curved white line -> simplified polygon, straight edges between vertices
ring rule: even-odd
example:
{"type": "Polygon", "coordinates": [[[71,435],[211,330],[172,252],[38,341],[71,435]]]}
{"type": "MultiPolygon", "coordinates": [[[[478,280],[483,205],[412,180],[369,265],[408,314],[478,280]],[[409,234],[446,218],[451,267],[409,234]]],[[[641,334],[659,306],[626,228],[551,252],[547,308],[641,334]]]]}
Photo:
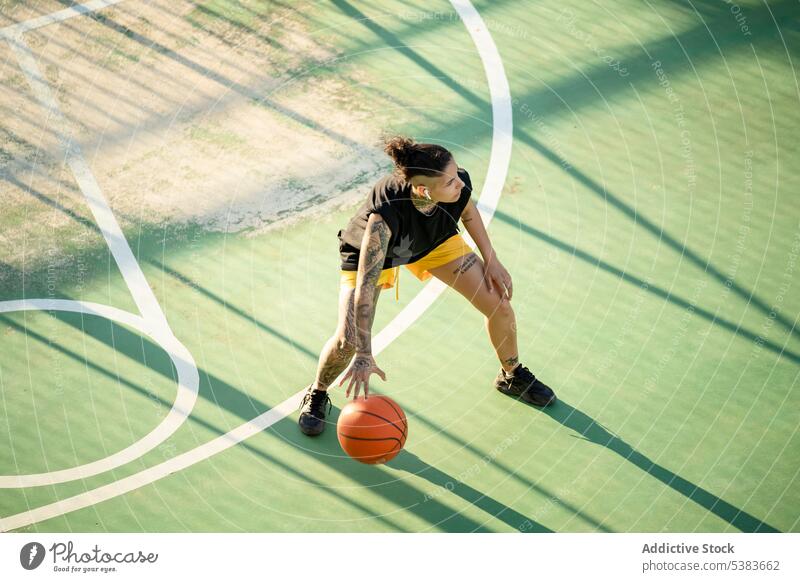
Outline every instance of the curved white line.
{"type": "Polygon", "coordinates": [[[102,459],[71,468],[36,474],[14,475],[0,475],[0,488],[15,488],[48,485],[89,477],[119,467],[140,457],[154,448],[174,433],[187,418],[198,397],[199,374],[191,354],[169,329],[158,325],[152,326],[142,317],[114,307],[95,303],[58,299],[28,299],[0,303],[0,313],[40,310],[73,312],[103,317],[134,329],[158,343],[168,354],[176,368],[178,380],[178,389],[174,403],[165,418],[151,432],[122,450],[102,459]]]}
{"type": "Polygon", "coordinates": [[[92,476],[115,468],[138,458],[171,436],[188,416],[197,400],[199,388],[199,374],[191,354],[172,332],[166,318],[93,174],[79,147],[67,134],[67,124],[47,81],[42,74],[33,53],[21,35],[27,31],[115,4],[122,0],[93,0],[85,4],[76,6],[0,30],[0,38],[6,40],[14,53],[34,95],[47,112],[49,120],[55,126],[66,163],[70,168],[103,237],[140,312],[141,317],[112,307],[68,300],[34,299],[0,302],[0,312],[40,309],[89,312],[123,323],[149,336],[167,352],[175,365],[178,376],[178,390],[172,408],[160,424],[143,438],[122,450],[107,457],[81,466],[44,473],[0,477],[0,488],[48,485],[92,476]]]}
{"type": "Polygon", "coordinates": [[[147,320],[168,328],[166,319],[117,221],[81,152],[79,145],[66,135],[67,124],[47,81],[42,74],[30,48],[21,36],[7,39],[33,92],[50,117],[49,122],[56,127],[60,145],[63,150],[66,164],[70,167],[76,181],[86,200],[98,226],[142,316],[147,320]]]}
{"type": "MultiPolygon", "coordinates": [[[[298,408],[304,392],[302,390],[275,407],[246,423],[211,441],[166,461],[115,482],[60,501],[1,519],[0,531],[8,531],[78,510],[132,491],[208,458],[233,446],[258,433],[292,413],[298,408]]],[[[450,0],[469,32],[481,58],[487,76],[492,104],[493,124],[493,139],[488,173],[479,200],[479,209],[486,225],[491,221],[500,197],[510,163],[513,138],[512,112],[509,86],[498,50],[484,22],[477,11],[468,0],[450,0]]],[[[413,323],[445,289],[446,285],[435,279],[426,285],[414,298],[373,340],[373,351],[378,354],[413,323]]],[[[466,238],[471,247],[476,248],[468,234],[466,238]]]]}

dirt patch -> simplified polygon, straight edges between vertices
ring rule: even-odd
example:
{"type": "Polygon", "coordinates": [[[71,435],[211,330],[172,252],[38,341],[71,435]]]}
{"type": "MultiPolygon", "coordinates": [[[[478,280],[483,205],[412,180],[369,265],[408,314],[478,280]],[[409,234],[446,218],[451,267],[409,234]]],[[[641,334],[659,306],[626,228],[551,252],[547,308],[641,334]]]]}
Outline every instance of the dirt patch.
{"type": "MultiPolygon", "coordinates": [[[[312,34],[301,14],[282,4],[214,1],[196,4],[185,2],[124,3],[31,32],[24,36],[66,119],[63,130],[81,151],[122,226],[126,231],[157,224],[198,224],[209,230],[256,233],[341,206],[353,204],[365,196],[367,186],[389,168],[377,142],[381,131],[355,94],[357,71],[329,70],[338,55],[337,48],[312,34]]],[[[37,257],[64,254],[72,246],[98,242],[94,221],[66,165],[54,120],[37,102],[7,45],[0,43],[0,106],[4,112],[0,121],[0,169],[4,206],[0,242],[4,267],[19,270],[36,263],[37,257]]],[[[64,5],[44,3],[30,7],[13,6],[6,17],[18,21],[64,5]]]]}

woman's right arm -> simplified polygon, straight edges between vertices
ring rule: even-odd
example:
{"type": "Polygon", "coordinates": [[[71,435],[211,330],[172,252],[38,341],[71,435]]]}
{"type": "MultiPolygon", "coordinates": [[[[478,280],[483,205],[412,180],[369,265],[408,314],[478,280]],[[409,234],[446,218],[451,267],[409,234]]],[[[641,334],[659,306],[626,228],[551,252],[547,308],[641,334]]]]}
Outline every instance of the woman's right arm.
{"type": "Polygon", "coordinates": [[[380,214],[372,213],[369,217],[365,230],[359,254],[355,294],[354,293],[356,337],[356,357],[360,354],[371,354],[371,323],[375,305],[373,305],[374,290],[382,270],[387,251],[391,233],[386,222],[380,214]]]}
{"type": "Polygon", "coordinates": [[[378,368],[372,355],[371,336],[371,326],[373,319],[375,288],[379,279],[387,252],[391,231],[379,213],[372,213],[369,217],[361,244],[354,297],[354,314],[356,354],[349,368],[339,384],[350,378],[346,391],[346,397],[350,396],[351,389],[355,387],[354,398],[357,398],[362,387],[366,398],[369,391],[369,376],[373,373],[378,373],[385,382],[386,378],[384,372],[378,368]]]}

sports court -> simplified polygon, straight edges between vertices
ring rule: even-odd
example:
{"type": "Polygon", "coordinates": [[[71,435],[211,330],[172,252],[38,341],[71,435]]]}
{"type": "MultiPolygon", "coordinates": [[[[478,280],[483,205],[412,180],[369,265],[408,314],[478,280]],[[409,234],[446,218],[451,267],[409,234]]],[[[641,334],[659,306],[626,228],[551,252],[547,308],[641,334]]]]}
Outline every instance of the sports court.
{"type": "MultiPolygon", "coordinates": [[[[0,1],[0,532],[800,532],[800,166],[799,11],[796,1],[619,0],[611,2],[477,0],[119,1],[0,1]],[[402,269],[400,292],[382,292],[373,328],[373,349],[388,381],[371,378],[372,391],[393,397],[408,416],[409,436],[403,452],[384,466],[362,465],[345,456],[332,429],[312,440],[296,427],[301,391],[314,378],[319,352],[336,326],[339,268],[336,236],[374,181],[392,169],[377,142],[385,131],[447,146],[473,178],[474,194],[496,252],[512,275],[521,360],[558,392],[558,405],[540,410],[496,393],[491,383],[499,368],[480,314],[459,295],[435,281],[422,283],[402,269]]],[[[333,420],[346,401],[336,388],[333,420]]]]}

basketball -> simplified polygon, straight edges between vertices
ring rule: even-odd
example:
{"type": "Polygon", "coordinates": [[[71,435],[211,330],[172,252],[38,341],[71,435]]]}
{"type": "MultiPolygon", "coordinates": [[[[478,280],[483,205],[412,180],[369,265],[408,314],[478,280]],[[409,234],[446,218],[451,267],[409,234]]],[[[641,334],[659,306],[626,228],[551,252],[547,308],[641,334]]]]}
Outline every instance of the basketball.
{"type": "Polygon", "coordinates": [[[368,464],[382,464],[394,458],[403,449],[408,433],[406,416],[398,404],[390,398],[382,395],[374,395],[367,398],[360,397],[348,403],[341,411],[337,424],[338,439],[344,451],[355,460],[368,464]]]}

